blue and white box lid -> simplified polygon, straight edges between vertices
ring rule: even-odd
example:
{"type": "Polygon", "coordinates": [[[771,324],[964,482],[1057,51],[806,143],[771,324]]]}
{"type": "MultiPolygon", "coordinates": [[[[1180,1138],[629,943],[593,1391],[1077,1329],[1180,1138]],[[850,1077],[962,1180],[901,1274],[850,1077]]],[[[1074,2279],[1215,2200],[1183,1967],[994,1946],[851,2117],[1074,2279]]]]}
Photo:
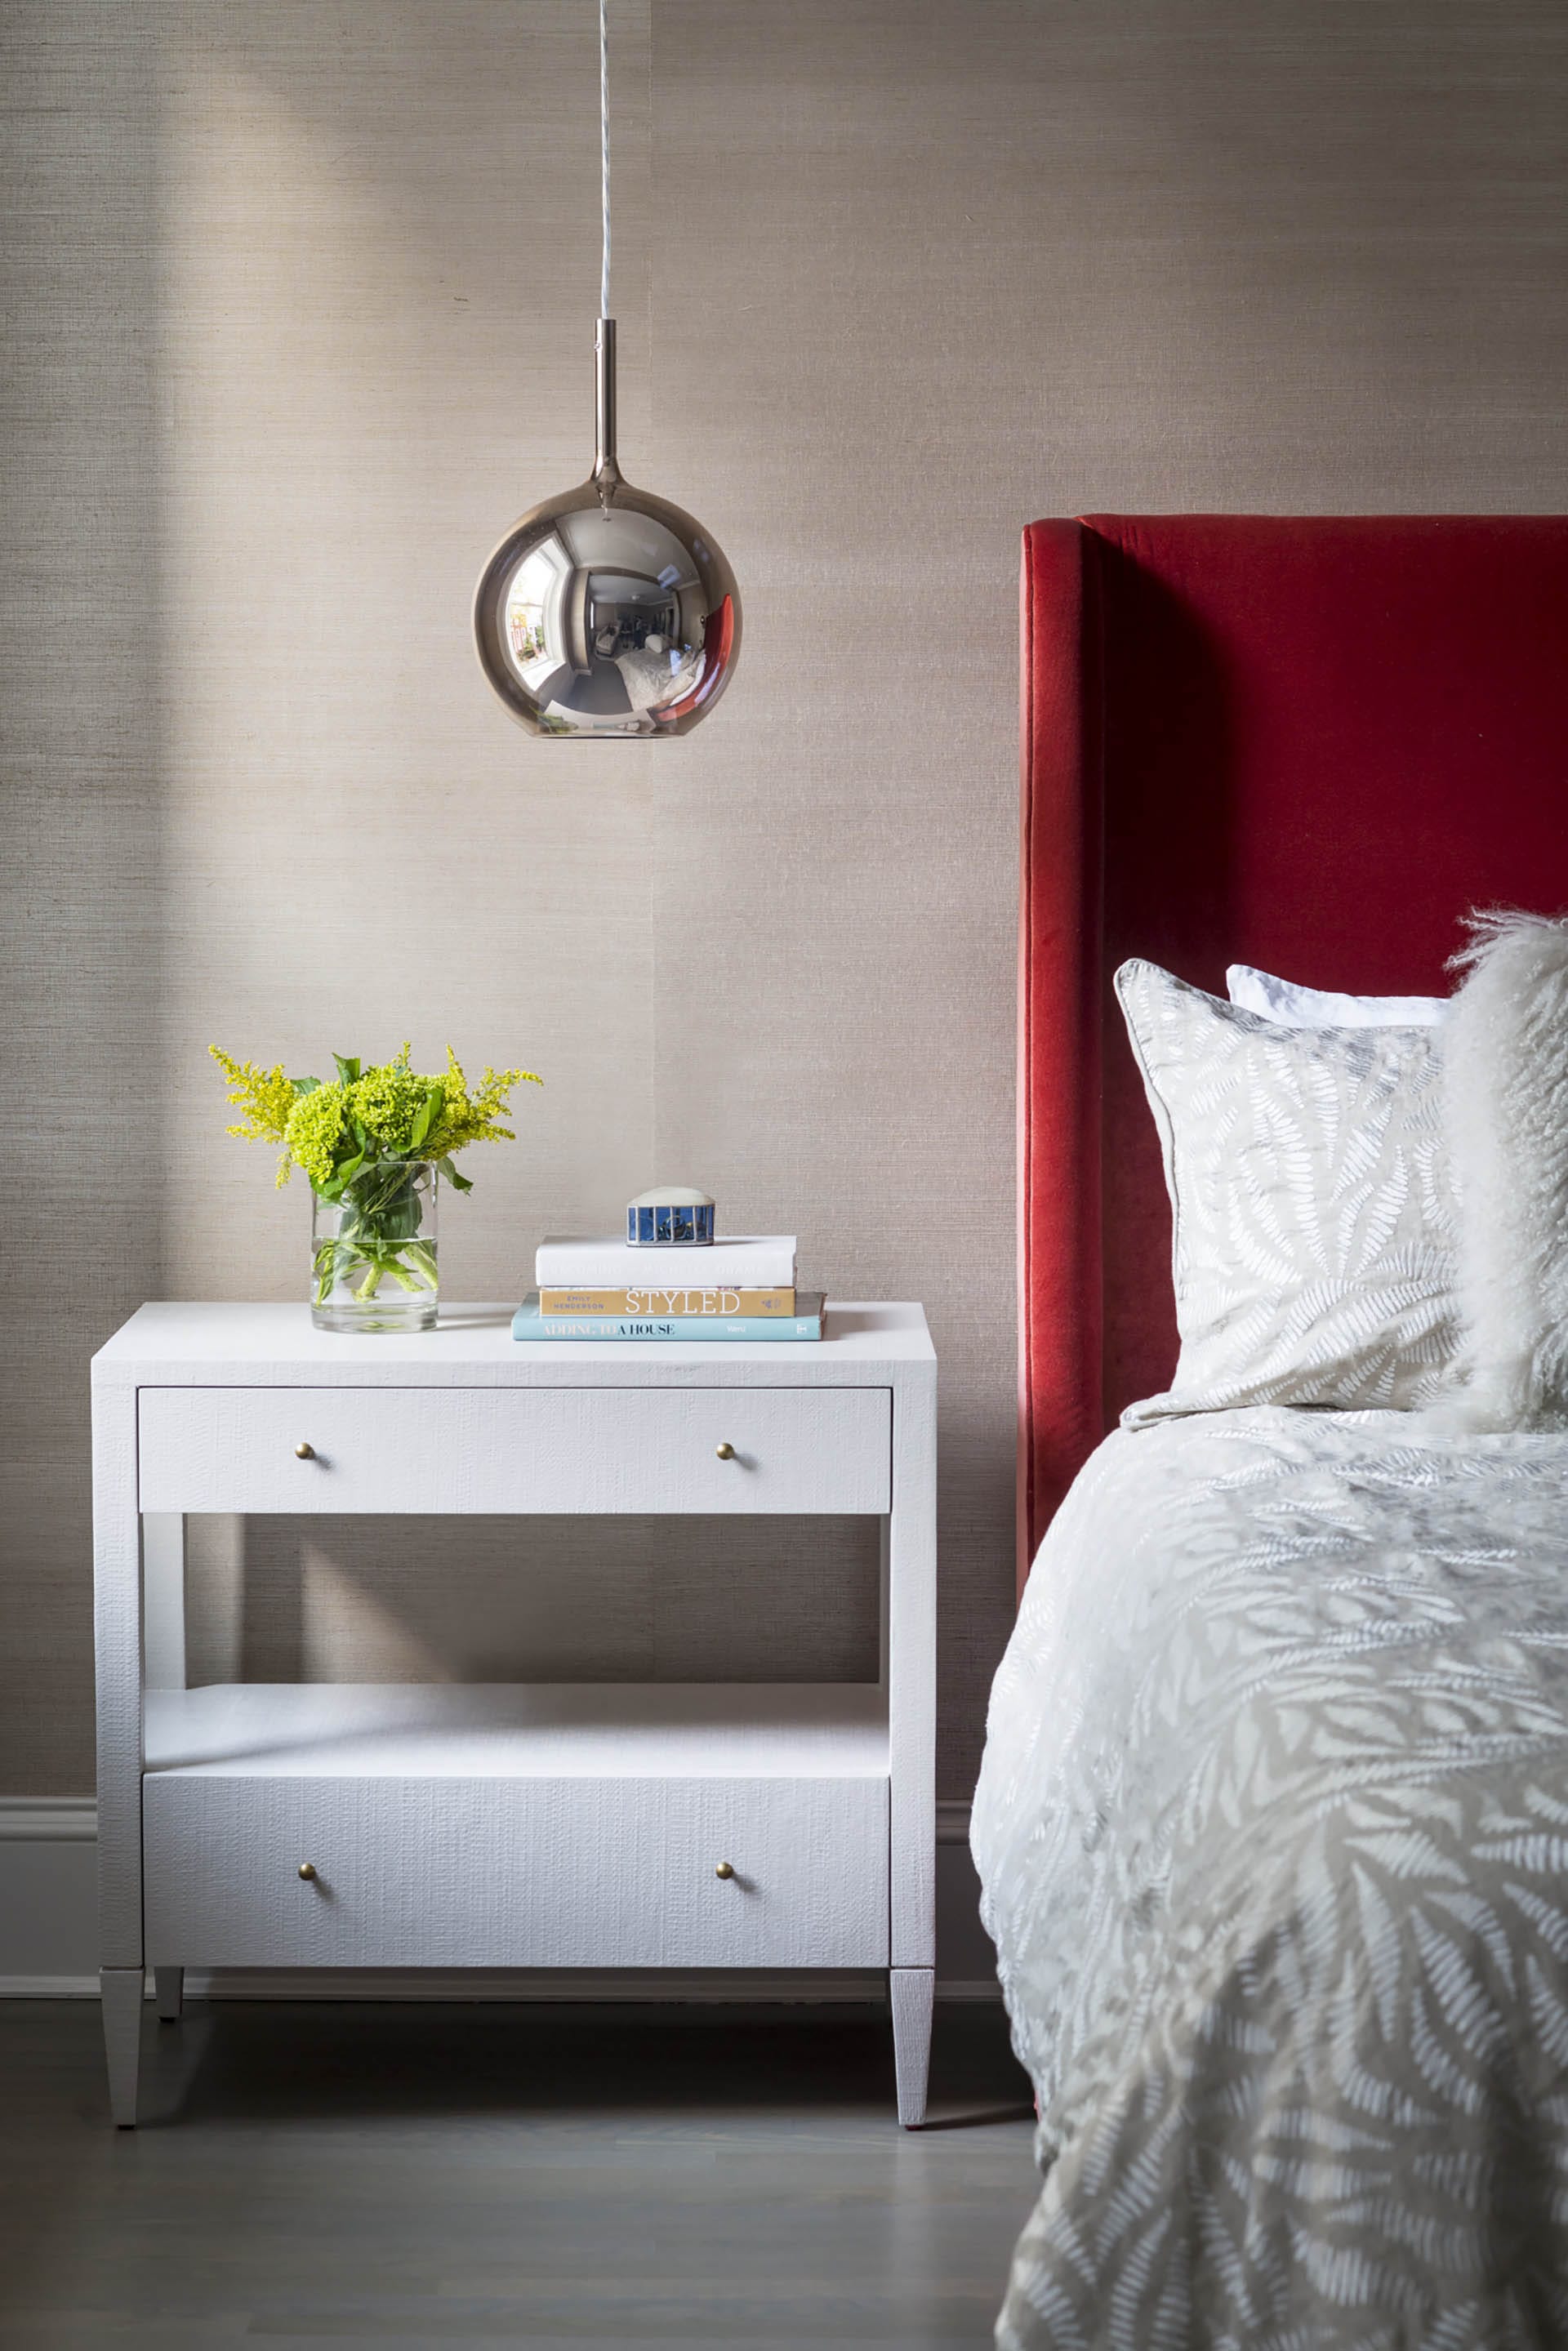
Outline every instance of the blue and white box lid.
{"type": "Polygon", "coordinates": [[[655,1186],[627,1205],[627,1243],[629,1247],[670,1248],[706,1247],[714,1242],[716,1208],[712,1196],[689,1186],[655,1186]]]}

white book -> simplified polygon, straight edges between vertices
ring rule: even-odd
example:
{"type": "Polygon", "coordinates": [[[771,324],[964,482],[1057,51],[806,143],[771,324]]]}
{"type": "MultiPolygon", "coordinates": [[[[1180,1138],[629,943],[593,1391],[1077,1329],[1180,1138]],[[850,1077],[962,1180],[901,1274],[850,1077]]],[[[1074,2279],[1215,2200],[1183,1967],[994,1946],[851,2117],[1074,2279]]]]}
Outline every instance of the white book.
{"type": "Polygon", "coordinates": [[[641,1287],[677,1280],[684,1285],[727,1284],[756,1288],[791,1287],[795,1284],[796,1240],[794,1236],[721,1238],[703,1247],[629,1247],[618,1237],[548,1237],[537,1249],[535,1274],[538,1288],[598,1287],[641,1287]]]}

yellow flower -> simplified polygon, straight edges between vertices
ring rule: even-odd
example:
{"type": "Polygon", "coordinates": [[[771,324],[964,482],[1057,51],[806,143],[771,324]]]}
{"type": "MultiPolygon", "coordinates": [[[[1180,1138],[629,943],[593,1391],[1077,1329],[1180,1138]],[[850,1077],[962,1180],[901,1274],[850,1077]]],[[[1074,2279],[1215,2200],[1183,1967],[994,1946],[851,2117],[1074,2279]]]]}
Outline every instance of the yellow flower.
{"type": "MultiPolygon", "coordinates": [[[[297,1099],[287,1122],[286,1139],[290,1160],[302,1168],[317,1189],[330,1180],[338,1144],[345,1120],[345,1089],[338,1082],[319,1086],[297,1099]]],[[[287,1161],[280,1182],[287,1179],[287,1161]]]]}
{"type": "Polygon", "coordinates": [[[239,1062],[213,1044],[208,1050],[224,1072],[229,1085],[228,1102],[246,1113],[242,1121],[226,1128],[226,1132],[244,1139],[281,1143],[295,1102],[295,1089],[280,1063],[268,1072],[249,1062],[239,1062]]]}
{"type": "MultiPolygon", "coordinates": [[[[328,1084],[287,1079],[281,1064],[268,1071],[209,1048],[230,1083],[229,1102],[246,1115],[226,1131],[244,1139],[278,1142],[286,1145],[277,1179],[280,1187],[298,1164],[316,1189],[353,1180],[344,1172],[382,1158],[443,1161],[472,1142],[516,1138],[501,1120],[510,1114],[507,1096],[517,1082],[543,1082],[532,1071],[486,1070],[477,1092],[471,1095],[465,1073],[449,1045],[444,1077],[414,1073],[410,1065],[411,1046],[405,1041],[395,1060],[328,1084]]],[[[450,1166],[446,1171],[460,1190],[471,1188],[450,1166]]],[[[339,1061],[340,1073],[356,1070],[359,1062],[339,1061]]]]}
{"type": "Polygon", "coordinates": [[[465,1073],[450,1045],[447,1049],[448,1072],[443,1083],[443,1101],[438,1118],[421,1150],[431,1160],[447,1156],[473,1142],[516,1138],[514,1131],[498,1122],[510,1114],[508,1094],[518,1082],[543,1083],[537,1074],[517,1069],[497,1072],[486,1066],[478,1093],[470,1097],[465,1073]]]}
{"type": "Polygon", "coordinates": [[[413,1149],[413,1127],[432,1086],[440,1082],[413,1072],[406,1064],[407,1046],[396,1062],[368,1069],[347,1091],[346,1109],[350,1119],[358,1119],[379,1151],[392,1155],[403,1155],[413,1149]]]}

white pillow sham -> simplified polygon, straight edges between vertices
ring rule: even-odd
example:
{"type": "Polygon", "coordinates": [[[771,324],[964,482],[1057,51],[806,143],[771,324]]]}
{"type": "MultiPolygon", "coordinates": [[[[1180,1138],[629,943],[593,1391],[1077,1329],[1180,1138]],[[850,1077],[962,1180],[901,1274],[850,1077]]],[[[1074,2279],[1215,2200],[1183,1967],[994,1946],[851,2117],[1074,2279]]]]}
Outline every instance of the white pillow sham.
{"type": "Polygon", "coordinates": [[[1230,1002],[1284,1026],[1322,1028],[1408,1027],[1434,1025],[1442,1018],[1449,999],[1441,998],[1360,996],[1312,988],[1244,965],[1231,965],[1227,971],[1227,989],[1230,1002]]]}
{"type": "Polygon", "coordinates": [[[1413,1407],[1435,1396],[1456,1343],[1456,1217],[1441,1120],[1441,1050],[1432,1027],[1334,1029],[1282,1026],[1207,995],[1149,963],[1123,964],[1114,981],[1159,1134],[1174,1220],[1173,1265],[1181,1353],[1172,1389],[1124,1414],[1127,1426],[1167,1416],[1260,1404],[1413,1407]]]}
{"type": "Polygon", "coordinates": [[[1446,1119],[1459,1203],[1458,1290],[1464,1327],[1456,1366],[1456,1394],[1442,1413],[1447,1426],[1477,1429],[1568,1430],[1568,920],[1500,909],[1469,915],[1471,943],[1454,962],[1466,971],[1444,1039],[1446,1119]]]}

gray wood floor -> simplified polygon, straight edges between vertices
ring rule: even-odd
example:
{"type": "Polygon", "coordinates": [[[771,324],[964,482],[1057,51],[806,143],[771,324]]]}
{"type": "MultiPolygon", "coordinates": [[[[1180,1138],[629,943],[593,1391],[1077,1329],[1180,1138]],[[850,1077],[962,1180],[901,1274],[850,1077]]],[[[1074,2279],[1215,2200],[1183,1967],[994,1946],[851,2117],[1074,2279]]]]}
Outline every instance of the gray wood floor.
{"type": "Polygon", "coordinates": [[[141,2130],[110,2128],[94,2003],[0,2003],[0,2343],[6,2351],[200,2351],[237,2343],[384,2344],[399,2351],[517,2341],[545,2351],[669,2351],[669,2346],[900,2346],[902,2351],[986,2351],[1015,2235],[1036,2192],[1026,2083],[1009,2054],[999,2010],[938,2009],[931,2127],[905,2134],[894,2123],[890,2031],[883,2016],[851,2010],[648,2010],[319,2003],[192,2005],[178,2027],[146,2021],[141,2130]]]}

